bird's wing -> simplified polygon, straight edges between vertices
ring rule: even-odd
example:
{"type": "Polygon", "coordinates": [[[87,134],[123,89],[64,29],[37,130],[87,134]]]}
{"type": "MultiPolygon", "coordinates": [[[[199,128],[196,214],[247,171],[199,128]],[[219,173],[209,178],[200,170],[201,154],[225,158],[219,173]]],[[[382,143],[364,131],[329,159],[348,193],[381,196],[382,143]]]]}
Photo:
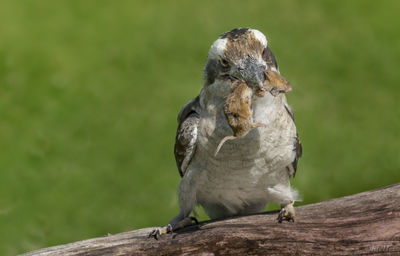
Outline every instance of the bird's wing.
{"type": "Polygon", "coordinates": [[[194,154],[196,149],[198,129],[200,117],[197,111],[199,104],[199,98],[197,97],[184,105],[181,110],[178,116],[178,127],[175,142],[174,152],[177,166],[181,177],[183,177],[192,158],[194,154]]]}
{"type": "MultiPolygon", "coordinates": [[[[295,152],[296,153],[295,158],[293,161],[287,168],[289,172],[289,175],[293,175],[293,178],[295,175],[297,170],[297,166],[298,160],[302,155],[302,147],[301,143],[299,139],[298,133],[296,131],[296,135],[293,142],[294,144],[294,149],[293,149],[295,152]]],[[[294,123],[294,114],[291,108],[286,104],[285,103],[285,108],[287,111],[287,112],[293,121],[294,123]]]]}

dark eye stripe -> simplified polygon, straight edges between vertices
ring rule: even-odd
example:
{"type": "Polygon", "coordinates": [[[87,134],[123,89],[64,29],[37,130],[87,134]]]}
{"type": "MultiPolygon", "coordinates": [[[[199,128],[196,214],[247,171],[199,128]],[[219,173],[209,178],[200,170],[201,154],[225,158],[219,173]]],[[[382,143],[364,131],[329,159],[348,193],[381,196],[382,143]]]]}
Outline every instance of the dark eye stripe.
{"type": "Polygon", "coordinates": [[[263,50],[262,57],[264,60],[267,60],[268,50],[268,48],[266,48],[263,50]]]}
{"type": "Polygon", "coordinates": [[[278,69],[278,65],[275,57],[271,50],[270,50],[269,47],[268,47],[264,49],[263,54],[262,56],[265,61],[266,61],[268,65],[271,65],[276,67],[276,69],[278,69]]]}

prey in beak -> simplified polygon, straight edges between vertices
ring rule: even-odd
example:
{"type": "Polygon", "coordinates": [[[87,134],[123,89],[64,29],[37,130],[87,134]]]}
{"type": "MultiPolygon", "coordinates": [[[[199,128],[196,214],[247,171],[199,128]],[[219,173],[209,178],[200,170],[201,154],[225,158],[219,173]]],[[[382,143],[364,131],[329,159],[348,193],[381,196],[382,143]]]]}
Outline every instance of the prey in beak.
{"type": "Polygon", "coordinates": [[[239,67],[238,71],[239,75],[238,77],[242,79],[248,83],[248,85],[254,89],[257,96],[264,96],[266,91],[270,92],[274,97],[281,93],[286,93],[291,91],[291,87],[288,81],[283,77],[280,74],[274,67],[265,66],[265,64],[259,63],[256,59],[249,56],[242,64],[242,67],[239,67]]]}
{"type": "Polygon", "coordinates": [[[278,73],[280,72],[274,71],[269,69],[264,71],[265,77],[265,81],[264,85],[266,86],[265,90],[269,91],[275,98],[279,93],[286,93],[291,91],[292,89],[288,81],[283,77],[278,73]]]}
{"type": "Polygon", "coordinates": [[[249,87],[245,81],[241,80],[235,80],[232,85],[232,90],[226,99],[223,110],[228,123],[231,128],[233,132],[233,136],[227,136],[222,139],[218,145],[216,150],[213,156],[217,156],[218,153],[223,145],[226,141],[236,139],[244,136],[252,129],[259,127],[263,127],[267,126],[264,123],[254,122],[252,116],[253,115],[252,104],[253,92],[254,92],[253,88],[249,87]]]}

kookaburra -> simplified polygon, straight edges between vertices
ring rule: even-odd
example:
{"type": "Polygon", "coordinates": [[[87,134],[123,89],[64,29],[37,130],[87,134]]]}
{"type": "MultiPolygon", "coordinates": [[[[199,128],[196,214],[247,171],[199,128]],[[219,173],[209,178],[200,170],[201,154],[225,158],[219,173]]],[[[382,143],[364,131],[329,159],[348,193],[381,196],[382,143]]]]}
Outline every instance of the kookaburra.
{"type": "MultiPolygon", "coordinates": [[[[185,104],[178,115],[178,126],[175,144],[175,157],[181,180],[178,193],[180,210],[179,214],[169,222],[167,226],[156,229],[150,235],[157,239],[159,235],[187,226],[195,219],[189,216],[197,205],[201,205],[211,219],[263,212],[269,202],[280,204],[282,208],[278,216],[278,221],[286,220],[293,221],[295,213],[293,203],[299,199],[298,192],[290,187],[290,177],[295,175],[298,161],[302,151],[294,121],[293,113],[286,100],[285,93],[291,90],[290,85],[280,74],[276,60],[263,33],[257,30],[248,28],[237,28],[223,34],[213,43],[210,49],[204,71],[204,85],[199,95],[185,104]],[[249,91],[247,95],[248,113],[247,119],[256,124],[239,136],[220,145],[221,140],[234,134],[232,125],[227,119],[227,97],[232,94],[235,83],[244,84],[249,91]]],[[[233,118],[240,118],[240,113],[233,113],[233,118]]]]}

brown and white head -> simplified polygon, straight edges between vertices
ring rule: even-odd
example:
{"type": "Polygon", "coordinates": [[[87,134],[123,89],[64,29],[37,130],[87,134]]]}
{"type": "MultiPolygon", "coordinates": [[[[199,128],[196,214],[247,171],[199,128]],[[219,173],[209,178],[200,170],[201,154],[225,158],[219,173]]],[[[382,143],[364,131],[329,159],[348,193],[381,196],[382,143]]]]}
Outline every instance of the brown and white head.
{"type": "Polygon", "coordinates": [[[280,75],[277,62],[274,55],[268,46],[268,42],[264,34],[257,30],[248,28],[237,28],[221,35],[212,45],[210,49],[206,65],[204,70],[205,82],[205,86],[209,86],[218,80],[243,80],[256,91],[268,91],[274,96],[291,90],[289,83],[280,75]]]}

